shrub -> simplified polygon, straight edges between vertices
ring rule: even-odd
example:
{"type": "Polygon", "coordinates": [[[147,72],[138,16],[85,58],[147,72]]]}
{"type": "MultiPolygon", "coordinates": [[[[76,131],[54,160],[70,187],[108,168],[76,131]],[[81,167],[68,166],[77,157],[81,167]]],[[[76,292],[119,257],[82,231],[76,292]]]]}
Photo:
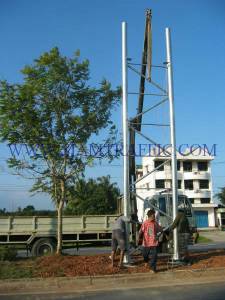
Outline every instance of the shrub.
{"type": "Polygon", "coordinates": [[[15,259],[17,255],[17,249],[13,246],[7,246],[3,245],[5,246],[0,246],[0,261],[6,261],[4,260],[10,261],[15,259]]]}

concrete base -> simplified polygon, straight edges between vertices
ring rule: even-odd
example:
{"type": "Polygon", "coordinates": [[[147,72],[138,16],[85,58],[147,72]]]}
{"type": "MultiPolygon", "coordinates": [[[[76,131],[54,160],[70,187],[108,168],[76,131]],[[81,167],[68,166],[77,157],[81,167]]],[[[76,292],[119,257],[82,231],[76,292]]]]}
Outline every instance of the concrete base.
{"type": "Polygon", "coordinates": [[[67,277],[57,278],[40,278],[17,280],[0,280],[0,295],[37,294],[48,294],[58,293],[58,294],[67,292],[74,293],[79,293],[91,291],[100,291],[128,289],[148,287],[173,286],[180,285],[220,282],[224,282],[225,274],[225,268],[213,268],[215,269],[183,270],[173,270],[156,274],[146,273],[138,273],[127,275],[114,275],[89,277],[89,276],[71,278],[67,277]]]}

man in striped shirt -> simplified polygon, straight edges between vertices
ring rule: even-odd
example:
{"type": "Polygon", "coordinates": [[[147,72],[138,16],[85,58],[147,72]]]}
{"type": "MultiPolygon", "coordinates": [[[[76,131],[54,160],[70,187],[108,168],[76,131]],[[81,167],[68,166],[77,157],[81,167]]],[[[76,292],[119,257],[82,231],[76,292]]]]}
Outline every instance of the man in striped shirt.
{"type": "Polygon", "coordinates": [[[156,273],[157,256],[158,248],[159,243],[158,242],[157,235],[161,230],[162,232],[162,227],[156,222],[155,217],[155,211],[154,209],[150,209],[147,213],[148,219],[143,223],[139,232],[139,239],[143,239],[142,245],[143,247],[143,257],[146,264],[149,262],[149,255],[151,255],[150,266],[151,272],[156,273]]]}

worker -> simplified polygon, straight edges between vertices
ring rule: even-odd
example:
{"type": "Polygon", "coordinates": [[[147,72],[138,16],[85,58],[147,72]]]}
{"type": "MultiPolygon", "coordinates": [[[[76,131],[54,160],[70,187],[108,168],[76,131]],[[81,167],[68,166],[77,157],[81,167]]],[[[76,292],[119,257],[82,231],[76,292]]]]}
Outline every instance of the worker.
{"type": "Polygon", "coordinates": [[[144,260],[147,266],[148,264],[149,263],[150,269],[152,273],[156,273],[157,258],[158,248],[159,243],[158,238],[157,239],[158,233],[162,231],[162,227],[156,222],[155,217],[155,211],[154,209],[150,209],[147,213],[147,215],[148,219],[143,223],[139,232],[139,245],[141,240],[142,240],[142,252],[144,260]],[[151,254],[151,258],[150,263],[149,261],[149,257],[151,254]]]}
{"type": "Polygon", "coordinates": [[[179,207],[178,208],[178,212],[176,217],[172,224],[169,228],[170,231],[175,230],[173,229],[177,228],[178,234],[178,245],[179,253],[181,256],[181,261],[186,264],[191,264],[189,257],[188,244],[190,236],[190,228],[188,218],[186,217],[184,208],[181,206],[179,207]]]}
{"type": "Polygon", "coordinates": [[[118,267],[121,268],[123,267],[123,263],[124,255],[126,248],[126,222],[130,222],[131,220],[130,218],[123,216],[125,215],[120,215],[119,217],[115,219],[115,221],[112,226],[112,250],[110,258],[111,258],[111,263],[112,267],[114,267],[115,259],[116,252],[118,247],[120,248],[120,258],[118,267]]]}
{"type": "Polygon", "coordinates": [[[157,223],[161,226],[160,215],[160,213],[157,209],[155,212],[155,219],[157,223]]]}

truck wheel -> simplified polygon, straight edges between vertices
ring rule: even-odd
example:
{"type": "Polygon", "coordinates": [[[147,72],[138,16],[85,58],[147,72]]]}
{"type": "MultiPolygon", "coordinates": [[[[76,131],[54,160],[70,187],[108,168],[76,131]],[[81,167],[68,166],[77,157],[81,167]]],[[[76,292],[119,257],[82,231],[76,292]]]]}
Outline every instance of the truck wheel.
{"type": "Polygon", "coordinates": [[[55,252],[56,248],[56,244],[54,240],[49,238],[40,238],[33,244],[31,252],[32,256],[40,256],[52,254],[55,252]]]}

